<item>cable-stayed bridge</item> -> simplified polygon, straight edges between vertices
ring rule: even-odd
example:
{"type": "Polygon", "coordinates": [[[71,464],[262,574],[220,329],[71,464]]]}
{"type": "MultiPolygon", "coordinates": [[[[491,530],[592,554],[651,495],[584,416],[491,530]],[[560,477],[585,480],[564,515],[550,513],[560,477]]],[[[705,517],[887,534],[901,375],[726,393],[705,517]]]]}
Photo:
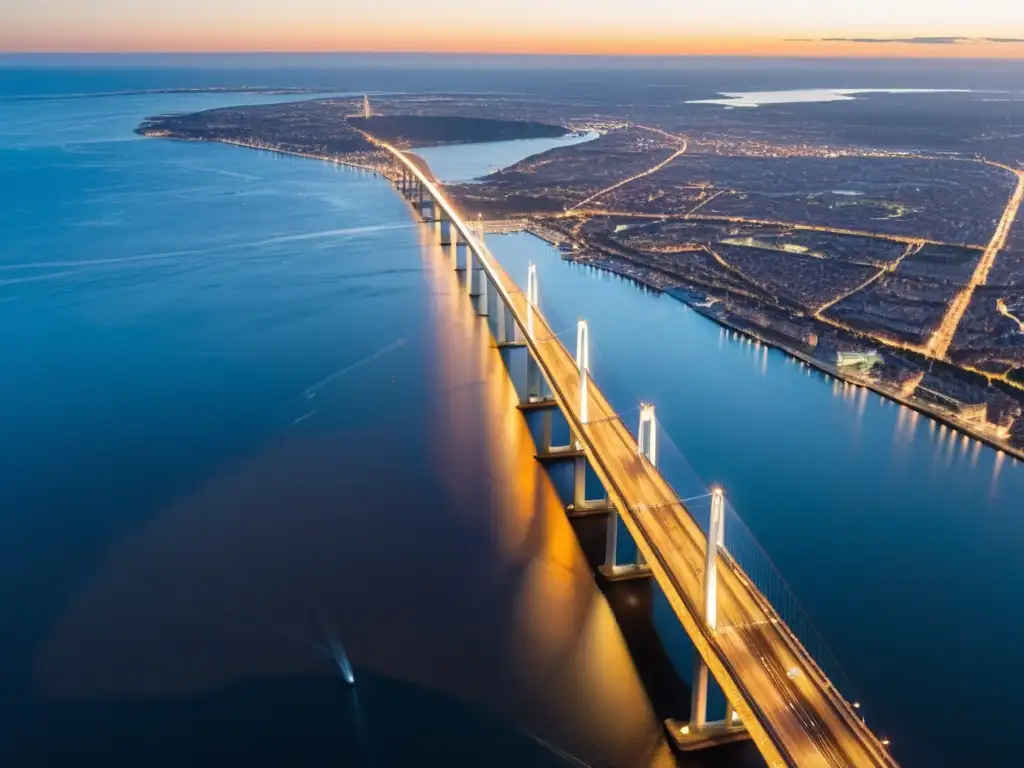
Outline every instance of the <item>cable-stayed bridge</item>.
{"type": "Polygon", "coordinates": [[[479,314],[489,316],[497,345],[525,351],[527,372],[521,409],[539,412],[542,422],[538,444],[539,460],[574,462],[573,514],[607,514],[608,536],[602,575],[605,579],[654,578],[696,649],[690,721],[667,724],[674,743],[681,749],[698,749],[749,736],[769,766],[848,768],[897,765],[884,742],[864,724],[856,699],[851,699],[841,672],[774,568],[717,488],[693,497],[694,484],[670,476],[652,405],[640,405],[637,435],[633,435],[591,377],[589,326],[581,319],[576,327],[576,349],[571,353],[540,310],[536,271],[531,265],[525,293],[507,274],[485,245],[482,232],[467,223],[415,161],[387,143],[375,142],[395,158],[397,188],[440,233],[440,244],[454,251],[454,268],[466,271],[465,283],[479,314]],[[708,718],[709,674],[723,691],[727,704],[720,718],[708,718]],[[552,416],[559,411],[569,426],[569,440],[563,445],[552,444],[552,416]],[[635,555],[630,562],[619,562],[620,530],[635,542],[635,555]],[[599,478],[604,494],[598,499],[586,498],[587,467],[599,478]]]}

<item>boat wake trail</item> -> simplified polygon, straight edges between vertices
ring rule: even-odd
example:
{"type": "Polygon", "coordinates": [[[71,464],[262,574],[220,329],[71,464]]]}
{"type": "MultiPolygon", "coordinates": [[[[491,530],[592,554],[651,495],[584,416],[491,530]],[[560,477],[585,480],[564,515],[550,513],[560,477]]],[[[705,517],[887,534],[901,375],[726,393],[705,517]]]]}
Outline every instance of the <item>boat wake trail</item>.
{"type": "Polygon", "coordinates": [[[409,341],[404,338],[400,338],[368,356],[334,373],[306,389],[304,394],[307,399],[311,399],[316,396],[317,392],[342,376],[368,364],[406,345],[409,341]]]}

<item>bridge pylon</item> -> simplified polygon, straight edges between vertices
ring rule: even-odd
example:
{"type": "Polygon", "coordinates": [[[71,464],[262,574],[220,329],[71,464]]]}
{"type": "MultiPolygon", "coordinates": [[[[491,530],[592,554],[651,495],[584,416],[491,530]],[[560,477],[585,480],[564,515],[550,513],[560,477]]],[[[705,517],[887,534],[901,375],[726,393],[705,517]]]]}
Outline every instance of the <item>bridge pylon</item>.
{"type": "Polygon", "coordinates": [[[580,413],[580,420],[583,425],[588,424],[588,400],[589,366],[590,359],[589,350],[589,331],[587,321],[579,318],[577,325],[576,361],[580,377],[579,395],[580,413]]]}
{"type": "Polygon", "coordinates": [[[527,288],[527,332],[532,337],[534,333],[534,313],[538,303],[538,286],[536,264],[529,261],[528,271],[527,288]]]}
{"type": "MultiPolygon", "coordinates": [[[[727,700],[724,717],[721,721],[707,722],[707,703],[709,679],[709,669],[700,654],[695,652],[691,692],[690,718],[688,723],[682,724],[674,720],[667,720],[665,725],[675,747],[683,751],[693,751],[747,738],[747,733],[736,711],[727,700]]],[[[717,570],[719,549],[724,549],[724,493],[720,487],[712,489],[710,521],[707,534],[707,543],[704,574],[704,595],[703,620],[707,629],[714,633],[717,628],[717,570]]]]}
{"type": "Polygon", "coordinates": [[[646,457],[654,467],[657,467],[657,434],[655,418],[655,407],[651,404],[641,403],[640,410],[640,417],[637,440],[640,453],[646,457]]]}
{"type": "MultiPolygon", "coordinates": [[[[532,351],[527,351],[526,386],[524,404],[528,404],[544,402],[555,402],[550,395],[546,396],[543,391],[543,379],[540,367],[532,351]]],[[[528,268],[527,290],[526,295],[527,321],[526,334],[531,340],[534,336],[534,317],[539,301],[539,286],[536,267],[534,263],[530,262],[528,268]]]]}
{"type": "MultiPolygon", "coordinates": [[[[598,569],[604,580],[610,582],[651,577],[652,572],[641,551],[638,547],[633,563],[621,564],[617,562],[619,515],[614,509],[607,520],[605,559],[605,563],[598,569]]],[[[641,403],[637,442],[639,454],[654,466],[657,456],[656,420],[654,405],[641,403]]]]}
{"type": "MultiPolygon", "coordinates": [[[[565,510],[570,517],[577,517],[608,513],[612,511],[606,495],[601,499],[589,500],[586,497],[587,462],[585,456],[579,455],[574,460],[573,502],[565,510]]],[[[586,320],[580,319],[577,325],[577,337],[576,360],[580,376],[580,421],[584,426],[588,423],[589,397],[588,391],[590,354],[589,341],[589,328],[586,320]]],[[[536,299],[536,278],[534,266],[531,262],[532,288],[536,299]]],[[[577,448],[583,449],[581,443],[576,441],[577,448]]],[[[528,292],[531,285],[528,281],[528,292]]]]}

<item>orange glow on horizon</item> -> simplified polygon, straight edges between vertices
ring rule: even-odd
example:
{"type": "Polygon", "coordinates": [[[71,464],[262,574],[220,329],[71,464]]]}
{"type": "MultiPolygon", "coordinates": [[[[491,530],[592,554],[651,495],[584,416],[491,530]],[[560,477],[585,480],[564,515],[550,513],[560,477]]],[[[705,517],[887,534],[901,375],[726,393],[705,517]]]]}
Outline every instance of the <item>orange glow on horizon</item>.
{"type": "Polygon", "coordinates": [[[86,39],[72,32],[20,37],[17,41],[6,41],[0,32],[0,52],[15,53],[417,53],[456,54],[675,56],[728,56],[882,58],[1024,58],[1024,43],[965,42],[945,45],[837,42],[821,40],[798,41],[758,36],[680,36],[676,34],[627,36],[620,33],[593,34],[571,37],[557,31],[546,34],[520,34],[489,31],[469,34],[467,30],[440,25],[429,30],[369,30],[357,35],[303,29],[236,29],[229,35],[216,28],[180,30],[163,28],[142,33],[91,35],[86,39]]]}

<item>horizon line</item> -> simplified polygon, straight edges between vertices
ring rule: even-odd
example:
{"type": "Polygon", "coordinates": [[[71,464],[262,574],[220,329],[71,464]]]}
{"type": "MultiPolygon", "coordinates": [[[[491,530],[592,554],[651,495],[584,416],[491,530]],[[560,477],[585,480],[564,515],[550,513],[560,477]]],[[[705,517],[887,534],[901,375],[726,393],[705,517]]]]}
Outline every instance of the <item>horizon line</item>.
{"type": "Polygon", "coordinates": [[[0,56],[8,57],[113,56],[242,56],[253,55],[306,56],[420,56],[540,58],[544,57],[573,58],[669,59],[692,58],[708,59],[719,58],[780,59],[827,59],[861,61],[879,60],[1024,61],[1024,53],[1008,53],[1004,55],[944,55],[945,51],[935,51],[925,55],[917,54],[878,53],[855,55],[851,51],[837,52],[771,52],[735,53],[713,52],[666,52],[654,53],[632,52],[542,51],[505,50],[493,51],[449,50],[365,49],[317,49],[255,48],[243,50],[223,49],[188,50],[184,49],[150,50],[129,49],[121,50],[24,50],[0,49],[0,56]]]}

